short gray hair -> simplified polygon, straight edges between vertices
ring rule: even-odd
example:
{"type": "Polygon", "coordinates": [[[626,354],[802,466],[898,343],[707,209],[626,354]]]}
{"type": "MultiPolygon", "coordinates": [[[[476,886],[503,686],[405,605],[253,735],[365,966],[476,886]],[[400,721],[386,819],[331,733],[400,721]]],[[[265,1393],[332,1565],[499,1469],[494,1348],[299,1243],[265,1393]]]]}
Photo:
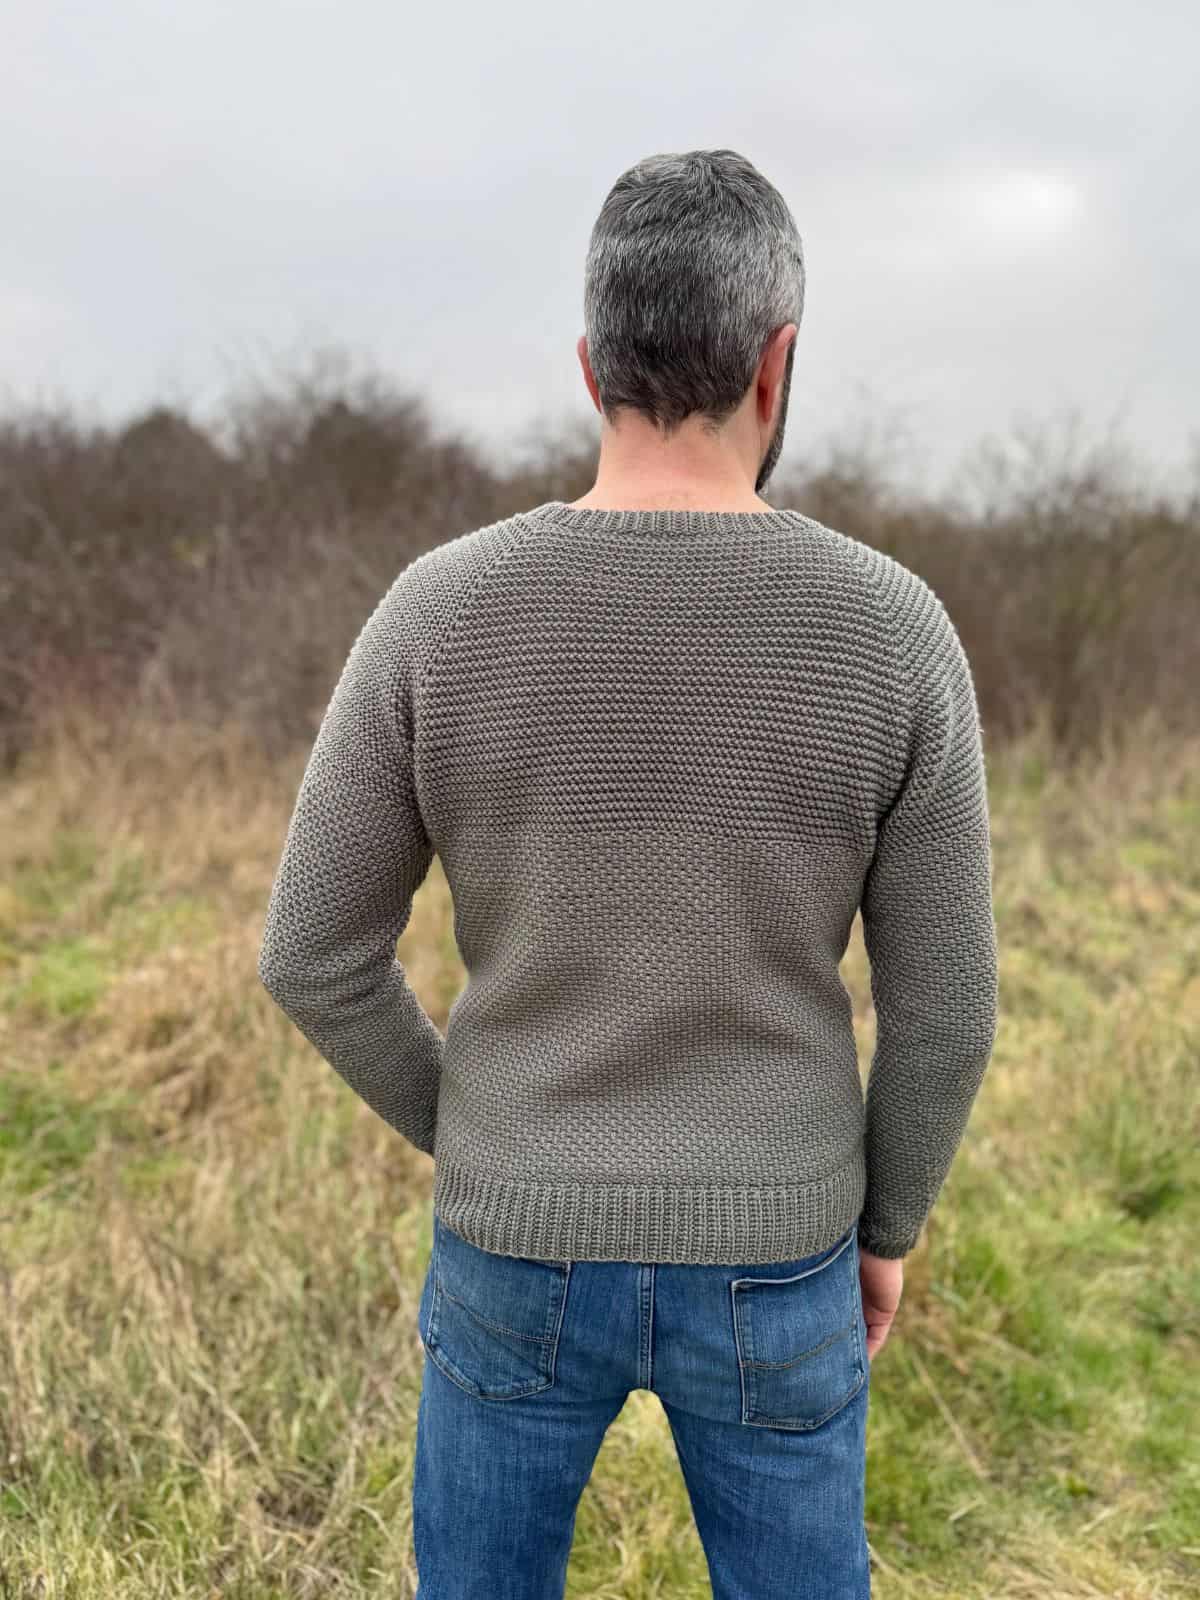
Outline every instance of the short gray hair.
{"type": "Polygon", "coordinates": [[[700,414],[716,429],[742,402],[769,336],[786,323],[800,324],[804,304],[805,270],[801,237],[784,198],[745,157],[730,149],[657,154],[643,159],[620,176],[605,199],[592,232],[586,259],[584,309],[588,354],[606,418],[625,407],[646,415],[669,434],[689,415],[700,414]]]}

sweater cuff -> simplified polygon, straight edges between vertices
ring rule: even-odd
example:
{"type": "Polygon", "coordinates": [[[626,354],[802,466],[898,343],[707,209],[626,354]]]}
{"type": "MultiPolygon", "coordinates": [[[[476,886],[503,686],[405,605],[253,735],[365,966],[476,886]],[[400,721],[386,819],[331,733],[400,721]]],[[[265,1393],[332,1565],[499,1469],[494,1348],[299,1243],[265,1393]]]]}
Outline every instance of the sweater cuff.
{"type": "Polygon", "coordinates": [[[891,1235],[874,1232],[867,1224],[860,1223],[857,1232],[857,1240],[860,1248],[882,1258],[899,1259],[910,1253],[915,1246],[920,1235],[891,1235]]]}

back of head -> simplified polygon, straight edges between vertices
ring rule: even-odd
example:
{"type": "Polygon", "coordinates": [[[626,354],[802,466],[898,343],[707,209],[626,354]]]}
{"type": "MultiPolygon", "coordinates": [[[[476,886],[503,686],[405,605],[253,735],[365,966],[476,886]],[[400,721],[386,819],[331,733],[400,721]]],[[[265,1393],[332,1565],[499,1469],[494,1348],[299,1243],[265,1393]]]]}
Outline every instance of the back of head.
{"type": "MultiPolygon", "coordinates": [[[[586,262],[584,309],[589,360],[608,420],[623,408],[641,413],[670,435],[685,418],[698,413],[717,427],[738,407],[752,381],[766,341],[779,326],[801,321],[806,283],[802,244],[794,219],[780,194],[745,157],[729,149],[656,154],[623,172],[607,195],[592,231],[586,262]]],[[[795,340],[788,351],[789,376],[795,340]]]]}

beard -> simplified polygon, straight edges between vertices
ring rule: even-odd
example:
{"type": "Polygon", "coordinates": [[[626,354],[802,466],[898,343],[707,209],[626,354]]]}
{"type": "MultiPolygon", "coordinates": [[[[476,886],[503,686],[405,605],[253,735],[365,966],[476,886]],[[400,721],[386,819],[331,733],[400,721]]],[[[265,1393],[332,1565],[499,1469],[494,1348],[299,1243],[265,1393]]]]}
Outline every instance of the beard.
{"type": "Polygon", "coordinates": [[[796,340],[793,338],[787,353],[778,420],[775,431],[760,467],[755,484],[755,493],[763,494],[770,480],[782,450],[789,399],[796,340]]]}

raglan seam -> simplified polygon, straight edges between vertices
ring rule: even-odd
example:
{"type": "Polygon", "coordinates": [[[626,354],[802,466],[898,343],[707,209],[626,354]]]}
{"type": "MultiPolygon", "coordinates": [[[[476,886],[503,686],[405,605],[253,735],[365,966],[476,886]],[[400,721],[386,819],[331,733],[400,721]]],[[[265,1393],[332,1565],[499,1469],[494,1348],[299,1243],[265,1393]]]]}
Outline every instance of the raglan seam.
{"type": "MultiPolygon", "coordinates": [[[[410,658],[416,665],[414,689],[422,693],[426,692],[434,671],[457,631],[466,610],[477,597],[495,570],[528,537],[524,533],[491,557],[460,599],[455,609],[425,648],[414,644],[410,658]]],[[[377,613],[390,604],[396,614],[393,623],[398,633],[413,638],[410,622],[411,596],[406,592],[420,568],[446,552],[447,544],[440,544],[413,557],[396,576],[360,628],[355,645],[377,613]]],[[[397,749],[411,754],[413,739],[412,720],[402,713],[406,675],[404,656],[399,652],[386,678],[384,703],[391,722],[397,749]]],[[[537,528],[524,512],[463,535],[462,542],[473,541],[478,547],[487,533],[507,522],[529,524],[529,532],[537,528]]]]}
{"type": "MultiPolygon", "coordinates": [[[[852,564],[860,569],[866,580],[868,595],[878,623],[880,634],[884,637],[904,690],[902,708],[903,722],[899,732],[907,748],[909,733],[914,724],[917,701],[917,680],[906,650],[884,605],[877,568],[882,562],[895,560],[874,547],[850,536],[844,536],[846,545],[846,552],[852,564]]],[[[918,575],[895,563],[905,574],[905,581],[923,582],[918,575]]],[[[926,802],[922,801],[916,815],[920,816],[926,802]]],[[[906,758],[905,773],[909,769],[906,758]]]]}
{"type": "Polygon", "coordinates": [[[420,662],[417,674],[416,687],[421,694],[428,695],[436,672],[458,633],[468,610],[484,591],[497,571],[501,567],[539,531],[539,524],[526,513],[519,513],[507,520],[521,525],[517,535],[491,557],[476,576],[458,603],[453,613],[439,634],[429,658],[420,662]]]}

